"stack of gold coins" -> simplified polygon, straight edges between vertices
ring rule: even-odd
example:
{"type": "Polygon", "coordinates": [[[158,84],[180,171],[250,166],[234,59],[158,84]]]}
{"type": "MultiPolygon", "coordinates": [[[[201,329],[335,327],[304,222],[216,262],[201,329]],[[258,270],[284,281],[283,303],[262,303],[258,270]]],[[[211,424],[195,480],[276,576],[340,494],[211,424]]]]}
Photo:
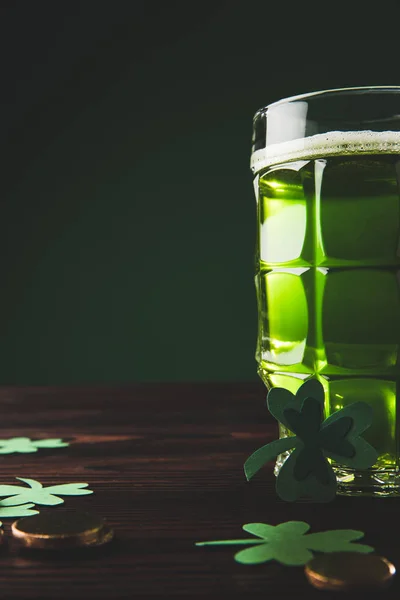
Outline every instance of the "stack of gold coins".
{"type": "Polygon", "coordinates": [[[99,516],[84,512],[58,510],[50,512],[44,512],[31,517],[26,517],[18,520],[12,524],[11,533],[20,546],[31,549],[58,550],[100,546],[112,540],[114,532],[99,516]]]}

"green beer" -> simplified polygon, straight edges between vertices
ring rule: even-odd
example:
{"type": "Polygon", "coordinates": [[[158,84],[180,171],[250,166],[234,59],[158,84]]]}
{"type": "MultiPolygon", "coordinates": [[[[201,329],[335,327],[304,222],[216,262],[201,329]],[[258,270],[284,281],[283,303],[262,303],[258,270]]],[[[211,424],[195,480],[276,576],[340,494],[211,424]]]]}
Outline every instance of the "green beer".
{"type": "MultiPolygon", "coordinates": [[[[259,323],[256,356],[259,374],[267,387],[280,386],[295,392],[308,377],[317,377],[324,386],[326,395],[325,416],[360,399],[373,407],[373,425],[362,435],[378,450],[379,460],[369,471],[356,473],[346,467],[334,465],[339,484],[343,484],[344,493],[398,494],[399,485],[399,451],[400,417],[398,404],[400,373],[400,131],[333,131],[275,144],[253,166],[258,218],[256,264],[256,285],[259,323]]],[[[276,464],[278,470],[284,460],[283,455],[276,464]]],[[[289,433],[282,427],[279,435],[284,436],[289,433]]]]}

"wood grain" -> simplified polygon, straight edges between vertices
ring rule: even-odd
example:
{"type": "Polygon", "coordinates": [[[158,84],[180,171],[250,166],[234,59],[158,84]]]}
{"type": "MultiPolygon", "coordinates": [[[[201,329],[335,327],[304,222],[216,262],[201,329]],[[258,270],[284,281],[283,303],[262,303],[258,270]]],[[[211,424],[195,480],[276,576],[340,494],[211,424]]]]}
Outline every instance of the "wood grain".
{"type": "MultiPolygon", "coordinates": [[[[241,566],[232,560],[236,548],[207,548],[194,546],[196,541],[242,537],[243,523],[259,521],[274,524],[289,520],[306,520],[314,531],[336,528],[351,528],[366,531],[364,540],[400,568],[399,522],[400,502],[399,498],[381,499],[340,497],[325,506],[305,502],[287,504],[275,495],[272,465],[267,466],[249,483],[244,479],[243,462],[254,450],[277,436],[276,422],[268,415],[265,405],[265,391],[261,384],[230,383],[200,384],[139,384],[130,386],[66,388],[4,388],[0,390],[0,437],[27,436],[33,438],[61,437],[70,441],[68,448],[40,450],[35,454],[0,455],[0,481],[12,485],[16,476],[36,478],[46,485],[73,482],[88,482],[94,495],[65,498],[63,508],[88,510],[104,517],[117,533],[114,542],[100,549],[70,554],[34,554],[20,551],[9,537],[11,519],[2,520],[8,541],[1,551],[0,596],[7,599],[100,599],[177,597],[284,598],[321,598],[321,594],[307,583],[302,568],[288,568],[275,563],[256,566],[241,566]]],[[[398,596],[399,585],[397,579],[384,594],[387,598],[398,596]]],[[[56,506],[42,509],[56,511],[56,506]]]]}

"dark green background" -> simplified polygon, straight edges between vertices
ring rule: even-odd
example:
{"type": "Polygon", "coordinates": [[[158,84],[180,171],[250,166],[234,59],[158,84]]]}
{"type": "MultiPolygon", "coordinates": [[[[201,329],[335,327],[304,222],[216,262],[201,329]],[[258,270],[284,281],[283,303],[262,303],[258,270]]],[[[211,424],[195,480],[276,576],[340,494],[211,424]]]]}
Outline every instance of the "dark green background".
{"type": "MultiPolygon", "coordinates": [[[[88,2],[8,2],[1,7],[2,99],[1,121],[0,340],[0,384],[61,384],[122,382],[156,380],[255,380],[256,307],[253,280],[255,205],[249,168],[252,117],[257,108],[285,96],[323,88],[351,85],[400,84],[400,75],[393,76],[393,63],[381,61],[379,51],[357,40],[327,39],[323,33],[295,37],[275,26],[265,2],[206,2],[200,3],[88,2]]],[[[386,44],[381,56],[391,51],[386,44]]]]}

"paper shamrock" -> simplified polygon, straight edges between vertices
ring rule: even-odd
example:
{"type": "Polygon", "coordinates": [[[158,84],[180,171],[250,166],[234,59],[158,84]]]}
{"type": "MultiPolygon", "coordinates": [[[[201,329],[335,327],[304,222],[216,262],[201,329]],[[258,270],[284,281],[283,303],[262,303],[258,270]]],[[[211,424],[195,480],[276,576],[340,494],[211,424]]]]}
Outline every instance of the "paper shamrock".
{"type": "Polygon", "coordinates": [[[0,439],[0,454],[21,453],[32,453],[37,452],[39,448],[56,448],[68,446],[69,444],[58,438],[56,439],[46,439],[34,441],[27,437],[15,437],[8,439],[0,439]]]}
{"type": "Polygon", "coordinates": [[[59,438],[43,440],[38,440],[34,441],[26,437],[16,437],[5,440],[0,440],[0,454],[11,454],[15,452],[26,454],[33,452],[37,452],[39,448],[62,448],[70,445],[66,442],[64,442],[59,438]]]}
{"type": "Polygon", "coordinates": [[[73,483],[50,486],[45,488],[42,484],[35,480],[17,477],[17,479],[29,485],[29,487],[10,485],[0,485],[0,496],[10,496],[0,501],[0,516],[6,516],[1,513],[2,507],[8,507],[22,505],[31,502],[35,504],[46,505],[51,506],[60,504],[65,501],[56,495],[83,495],[92,494],[93,491],[86,489],[81,489],[87,487],[88,483],[73,483]]]}
{"type": "MultiPolygon", "coordinates": [[[[33,502],[28,504],[25,504],[20,506],[6,507],[0,507],[0,517],[6,518],[13,517],[20,517],[31,516],[36,514],[40,511],[30,509],[34,506],[33,502]]],[[[0,527],[2,524],[0,520],[0,527]]]]}
{"type": "Polygon", "coordinates": [[[365,533],[355,530],[333,530],[304,535],[310,529],[310,525],[301,521],[289,521],[275,526],[262,523],[251,523],[243,525],[243,530],[257,537],[244,539],[224,540],[197,542],[196,546],[217,545],[252,545],[252,547],[240,551],[233,556],[237,562],[244,564],[258,564],[274,560],[289,566],[298,566],[306,564],[314,557],[313,551],[322,552],[351,552],[366,553],[373,552],[374,548],[368,545],[351,543],[363,537],[365,533]]]}
{"type": "Polygon", "coordinates": [[[324,390],[322,385],[317,379],[310,379],[301,386],[295,395],[283,388],[272,388],[267,395],[267,406],[272,415],[289,430],[295,434],[272,442],[255,451],[245,462],[244,469],[247,480],[251,479],[261,468],[266,463],[274,459],[282,452],[293,450],[280,469],[276,481],[276,492],[284,501],[294,501],[303,496],[308,497],[315,501],[326,502],[335,498],[337,487],[336,477],[327,457],[351,468],[364,469],[371,467],[377,460],[377,451],[359,435],[370,426],[372,419],[372,408],[366,403],[361,401],[350,404],[323,420],[324,398],[324,390]]]}

